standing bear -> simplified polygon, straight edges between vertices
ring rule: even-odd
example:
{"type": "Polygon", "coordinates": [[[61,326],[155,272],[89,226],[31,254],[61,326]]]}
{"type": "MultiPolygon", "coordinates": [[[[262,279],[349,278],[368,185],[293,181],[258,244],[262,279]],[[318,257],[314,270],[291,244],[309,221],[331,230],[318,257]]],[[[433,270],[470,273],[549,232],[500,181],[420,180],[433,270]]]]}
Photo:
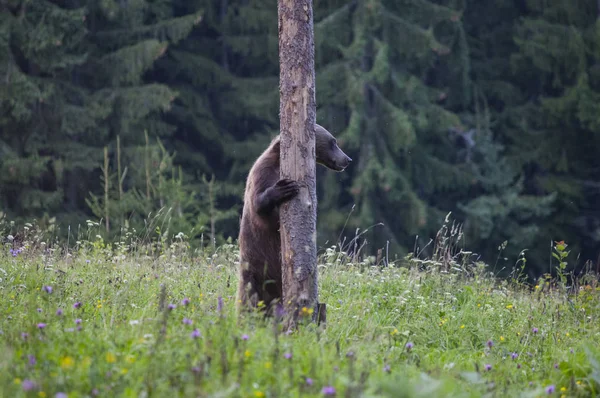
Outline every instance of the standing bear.
{"type": "MultiPolygon", "coordinates": [[[[297,195],[299,191],[299,184],[295,181],[287,179],[280,179],[280,135],[272,140],[269,146],[257,159],[251,169],[247,178],[244,196],[244,204],[241,218],[239,238],[240,256],[239,281],[237,296],[238,307],[256,307],[261,300],[268,309],[273,301],[282,297],[282,266],[280,233],[279,206],[297,195]]],[[[338,147],[336,138],[322,126],[315,124],[315,147],[316,163],[341,173],[352,160],[338,147]]]]}

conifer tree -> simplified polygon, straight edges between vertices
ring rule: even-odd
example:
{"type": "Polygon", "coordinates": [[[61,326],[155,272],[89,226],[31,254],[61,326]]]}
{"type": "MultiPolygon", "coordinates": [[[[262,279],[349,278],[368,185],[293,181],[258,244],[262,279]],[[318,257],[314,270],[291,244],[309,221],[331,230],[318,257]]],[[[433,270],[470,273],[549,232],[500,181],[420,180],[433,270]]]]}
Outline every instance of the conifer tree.
{"type": "Polygon", "coordinates": [[[346,234],[352,239],[355,228],[364,228],[379,222],[385,224],[367,235],[377,248],[385,247],[386,240],[391,240],[390,251],[410,247],[416,234],[424,234],[426,240],[433,235],[453,203],[470,184],[469,171],[465,165],[452,165],[454,149],[448,135],[448,129],[461,123],[458,115],[445,109],[443,102],[450,81],[464,82],[462,70],[467,67],[448,57],[451,51],[461,52],[462,30],[458,11],[426,0],[408,0],[400,2],[378,0],[366,2],[354,2],[338,6],[339,2],[332,2],[330,11],[317,23],[316,31],[318,72],[317,89],[317,104],[320,109],[319,118],[338,137],[342,147],[351,153],[354,165],[343,178],[351,179],[349,192],[332,192],[337,175],[326,176],[328,190],[320,201],[319,217],[326,234],[334,239],[341,230],[353,204],[355,209],[348,222],[346,234]],[[447,75],[434,81],[441,71],[447,75]],[[456,62],[452,69],[446,62],[456,62]]]}
{"type": "MultiPolygon", "coordinates": [[[[74,196],[70,191],[74,188],[65,179],[70,169],[77,166],[84,167],[90,164],[93,154],[79,143],[77,130],[92,126],[106,111],[101,104],[85,106],[93,100],[72,81],[75,71],[88,60],[87,51],[83,43],[87,34],[85,9],[76,5],[70,8],[61,6],[54,1],[40,0],[33,2],[8,1],[1,4],[0,21],[0,73],[2,77],[0,84],[0,205],[13,221],[32,221],[33,216],[48,218],[58,215],[63,206],[65,196],[74,196]]],[[[71,203],[67,200],[67,209],[74,211],[71,203]]]]}

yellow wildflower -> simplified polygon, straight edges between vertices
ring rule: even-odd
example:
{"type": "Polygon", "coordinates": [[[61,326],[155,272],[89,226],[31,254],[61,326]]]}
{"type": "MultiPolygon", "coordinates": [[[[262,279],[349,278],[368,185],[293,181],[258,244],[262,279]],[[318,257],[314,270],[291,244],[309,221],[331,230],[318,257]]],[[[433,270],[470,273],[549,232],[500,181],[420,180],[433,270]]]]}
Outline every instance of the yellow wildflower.
{"type": "Polygon", "coordinates": [[[264,366],[265,366],[266,369],[271,369],[272,367],[272,363],[268,361],[267,361],[264,366]]]}
{"type": "Polygon", "coordinates": [[[108,363],[112,363],[116,362],[116,356],[112,353],[109,352],[108,354],[107,352],[105,358],[108,363]]]}
{"type": "Polygon", "coordinates": [[[502,336],[500,336],[500,341],[504,341],[506,339],[502,336]]]}
{"type": "Polygon", "coordinates": [[[61,358],[60,363],[60,367],[63,369],[68,369],[74,366],[74,360],[73,358],[69,356],[64,356],[66,357],[61,358]]]}
{"type": "Polygon", "coordinates": [[[21,379],[19,378],[15,378],[14,381],[14,383],[18,385],[19,384],[21,384],[21,379]]]}
{"type": "Polygon", "coordinates": [[[246,350],[244,354],[246,358],[250,358],[252,354],[249,350],[246,350]]]}
{"type": "Polygon", "coordinates": [[[462,329],[466,328],[465,327],[465,325],[463,324],[459,327],[462,329]]]}
{"type": "Polygon", "coordinates": [[[43,391],[39,391],[41,392],[38,392],[38,396],[41,398],[46,398],[47,394],[43,391]]]}
{"type": "Polygon", "coordinates": [[[262,398],[266,396],[265,395],[264,393],[260,391],[256,391],[254,394],[254,396],[258,398],[262,398]]]}
{"type": "Polygon", "coordinates": [[[505,307],[508,309],[512,309],[513,307],[513,305],[511,304],[509,304],[505,307]]]}

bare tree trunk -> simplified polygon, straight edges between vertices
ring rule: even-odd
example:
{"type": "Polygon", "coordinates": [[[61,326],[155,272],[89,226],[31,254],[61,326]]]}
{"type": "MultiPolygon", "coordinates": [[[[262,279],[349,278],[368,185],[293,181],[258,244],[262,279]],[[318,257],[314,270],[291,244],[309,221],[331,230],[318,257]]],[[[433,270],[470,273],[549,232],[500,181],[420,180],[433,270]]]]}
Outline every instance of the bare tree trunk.
{"type": "Polygon", "coordinates": [[[294,199],[282,205],[280,210],[282,263],[283,303],[287,316],[287,326],[291,328],[296,326],[298,315],[310,315],[314,321],[319,313],[316,256],[316,197],[315,170],[316,166],[315,143],[316,106],[315,101],[314,40],[312,0],[278,0],[279,31],[280,85],[280,178],[296,180],[301,186],[299,193],[294,199]]]}

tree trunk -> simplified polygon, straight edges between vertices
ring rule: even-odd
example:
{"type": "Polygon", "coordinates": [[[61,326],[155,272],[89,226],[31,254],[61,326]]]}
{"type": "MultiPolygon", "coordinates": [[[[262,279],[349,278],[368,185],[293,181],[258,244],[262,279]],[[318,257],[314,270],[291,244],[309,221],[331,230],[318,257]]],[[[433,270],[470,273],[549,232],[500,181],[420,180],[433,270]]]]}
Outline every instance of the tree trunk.
{"type": "Polygon", "coordinates": [[[316,256],[316,197],[315,170],[316,166],[315,147],[315,132],[316,114],[315,91],[313,13],[311,0],[278,0],[279,30],[280,88],[280,178],[296,180],[301,186],[299,193],[295,198],[280,207],[283,295],[283,303],[287,316],[287,326],[291,328],[296,326],[299,316],[310,316],[314,321],[319,313],[316,256]]]}

